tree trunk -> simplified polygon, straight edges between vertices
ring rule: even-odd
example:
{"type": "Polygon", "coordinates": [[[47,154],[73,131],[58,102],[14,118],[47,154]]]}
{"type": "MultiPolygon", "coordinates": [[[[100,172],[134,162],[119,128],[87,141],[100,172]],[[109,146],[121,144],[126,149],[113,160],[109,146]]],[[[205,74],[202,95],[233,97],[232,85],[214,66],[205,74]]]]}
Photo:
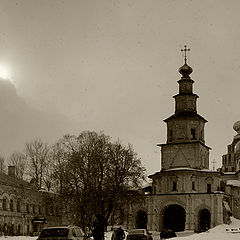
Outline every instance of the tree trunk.
{"type": "Polygon", "coordinates": [[[103,217],[100,213],[97,217],[97,219],[94,223],[93,236],[94,240],[104,240],[104,231],[105,227],[104,220],[104,215],[103,217]]]}

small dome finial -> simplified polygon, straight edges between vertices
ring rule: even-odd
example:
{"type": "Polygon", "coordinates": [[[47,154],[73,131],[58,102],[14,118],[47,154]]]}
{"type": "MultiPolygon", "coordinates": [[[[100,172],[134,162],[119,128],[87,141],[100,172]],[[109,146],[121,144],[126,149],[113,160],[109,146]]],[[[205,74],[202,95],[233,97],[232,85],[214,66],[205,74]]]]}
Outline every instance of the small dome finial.
{"type": "Polygon", "coordinates": [[[185,78],[189,77],[189,76],[193,71],[191,67],[187,65],[187,52],[191,50],[185,45],[183,50],[182,48],[181,51],[182,52],[184,52],[184,62],[185,62],[183,66],[179,68],[179,71],[183,78],[185,78]]]}

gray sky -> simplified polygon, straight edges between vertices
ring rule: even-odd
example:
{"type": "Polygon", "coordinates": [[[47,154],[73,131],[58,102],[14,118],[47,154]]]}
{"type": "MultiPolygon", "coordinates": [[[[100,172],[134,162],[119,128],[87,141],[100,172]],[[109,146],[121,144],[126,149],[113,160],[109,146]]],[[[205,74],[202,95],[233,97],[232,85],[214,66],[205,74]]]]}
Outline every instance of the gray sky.
{"type": "Polygon", "coordinates": [[[68,0],[63,1],[49,0],[0,0],[0,76],[1,66],[9,69],[11,82],[0,80],[0,153],[6,155],[16,150],[22,150],[26,142],[38,137],[52,144],[65,133],[78,134],[84,130],[102,130],[114,139],[119,138],[124,144],[130,142],[142,160],[149,174],[160,170],[160,155],[157,143],[166,143],[166,125],[162,120],[174,114],[174,100],[172,96],[178,92],[177,80],[181,77],[177,70],[184,63],[180,50],[186,43],[191,49],[188,62],[194,71],[191,76],[195,80],[194,92],[200,96],[198,100],[198,113],[209,121],[206,126],[206,144],[211,147],[210,160],[216,159],[220,167],[221,155],[226,153],[226,146],[230,143],[236,133],[232,128],[233,123],[240,120],[240,114],[238,96],[240,84],[240,26],[240,1],[228,0],[191,0],[137,0],[133,1],[127,0],[68,0]]]}

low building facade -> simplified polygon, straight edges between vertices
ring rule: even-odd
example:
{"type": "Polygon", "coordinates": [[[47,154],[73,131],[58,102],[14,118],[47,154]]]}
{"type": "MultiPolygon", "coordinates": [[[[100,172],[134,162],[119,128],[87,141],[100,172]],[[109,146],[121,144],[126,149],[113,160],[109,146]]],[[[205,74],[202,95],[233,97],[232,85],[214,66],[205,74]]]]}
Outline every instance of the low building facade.
{"type": "Polygon", "coordinates": [[[57,194],[51,193],[43,190],[39,190],[36,186],[16,177],[15,172],[14,166],[8,166],[8,174],[0,173],[0,231],[2,235],[37,235],[45,225],[57,225],[62,224],[62,215],[61,200],[57,194]]]}

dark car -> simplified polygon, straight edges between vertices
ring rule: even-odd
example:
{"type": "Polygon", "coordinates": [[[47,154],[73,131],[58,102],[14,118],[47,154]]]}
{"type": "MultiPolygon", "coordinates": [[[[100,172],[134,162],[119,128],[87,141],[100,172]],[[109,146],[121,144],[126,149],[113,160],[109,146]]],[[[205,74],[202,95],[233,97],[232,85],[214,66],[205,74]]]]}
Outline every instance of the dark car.
{"type": "Polygon", "coordinates": [[[160,239],[167,239],[171,238],[176,237],[176,234],[174,230],[170,229],[163,229],[165,230],[161,231],[160,235],[160,239]]]}
{"type": "Polygon", "coordinates": [[[58,226],[54,227],[48,227],[43,229],[40,234],[37,240],[51,240],[55,239],[60,240],[87,240],[88,238],[80,227],[76,226],[58,226]]]}
{"type": "Polygon", "coordinates": [[[153,240],[152,235],[151,237],[151,233],[150,233],[145,229],[131,229],[133,230],[129,230],[127,237],[127,240],[153,240]]]}

